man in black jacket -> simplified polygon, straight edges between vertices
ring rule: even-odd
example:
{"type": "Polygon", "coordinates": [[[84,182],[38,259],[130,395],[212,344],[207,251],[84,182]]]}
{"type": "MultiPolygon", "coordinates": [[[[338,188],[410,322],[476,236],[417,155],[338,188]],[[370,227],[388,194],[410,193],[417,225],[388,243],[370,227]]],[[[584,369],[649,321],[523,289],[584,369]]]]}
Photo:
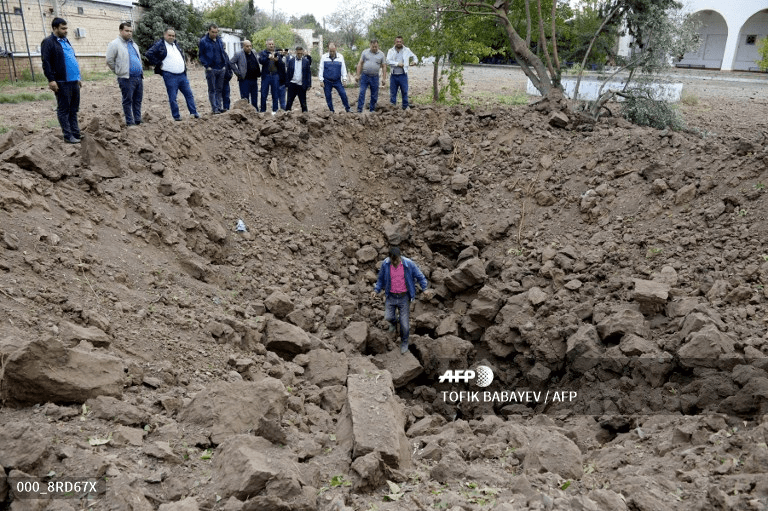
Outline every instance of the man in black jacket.
{"type": "Polygon", "coordinates": [[[162,39],[155,42],[145,55],[151,65],[155,66],[154,73],[162,75],[166,88],[173,117],[176,121],[181,121],[177,100],[177,95],[180,91],[185,99],[190,114],[195,118],[199,118],[193,94],[186,73],[186,64],[183,51],[176,41],[175,30],[169,27],[165,29],[162,39]]]}
{"type": "Polygon", "coordinates": [[[291,57],[288,61],[285,80],[287,84],[287,99],[286,110],[290,111],[292,107],[294,99],[298,96],[302,112],[307,112],[306,92],[311,86],[311,62],[312,60],[310,55],[304,56],[304,52],[303,47],[297,45],[295,57],[291,57]]]}
{"type": "Polygon", "coordinates": [[[49,83],[49,88],[55,93],[57,101],[57,116],[66,142],[75,144],[80,142],[81,136],[77,116],[79,109],[80,99],[81,77],[79,67],[75,53],[67,38],[68,26],[64,19],[57,17],[52,20],[52,34],[41,42],[41,55],[43,71],[49,83]]]}
{"type": "Polygon", "coordinates": [[[245,40],[241,43],[243,49],[235,53],[230,62],[231,67],[238,80],[239,89],[241,98],[248,99],[254,108],[259,111],[258,83],[258,79],[261,75],[261,71],[257,56],[252,48],[252,44],[249,40],[245,40]]]}

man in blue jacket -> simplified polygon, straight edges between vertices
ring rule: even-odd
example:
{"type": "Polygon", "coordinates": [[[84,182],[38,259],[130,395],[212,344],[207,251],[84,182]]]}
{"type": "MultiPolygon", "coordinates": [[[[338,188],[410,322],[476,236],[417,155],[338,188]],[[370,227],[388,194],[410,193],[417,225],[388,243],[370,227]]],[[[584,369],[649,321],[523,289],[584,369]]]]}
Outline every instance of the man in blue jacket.
{"type": "Polygon", "coordinates": [[[286,74],[287,90],[287,97],[286,110],[291,110],[294,99],[298,96],[302,112],[307,112],[306,92],[311,86],[311,55],[305,57],[303,47],[297,45],[295,57],[290,58],[288,62],[286,74]]]}
{"type": "Polygon", "coordinates": [[[383,289],[385,293],[385,318],[390,324],[389,331],[394,332],[396,328],[396,312],[399,311],[399,318],[401,342],[400,351],[404,355],[408,350],[410,303],[415,299],[417,282],[423,292],[428,286],[427,280],[417,265],[411,260],[402,256],[399,248],[394,246],[389,249],[389,257],[385,259],[380,268],[377,281],[371,298],[375,298],[383,289]]]}
{"type": "Polygon", "coordinates": [[[57,17],[52,20],[52,34],[41,42],[41,55],[43,71],[48,81],[49,88],[54,92],[57,100],[57,117],[63,133],[64,140],[68,143],[75,144],[80,142],[81,136],[77,116],[79,109],[80,99],[81,77],[79,67],[75,53],[67,38],[68,26],[64,19],[57,17]]]}
{"type": "Polygon", "coordinates": [[[262,67],[261,98],[261,112],[266,112],[266,103],[268,94],[272,94],[272,109],[273,115],[278,109],[279,90],[281,79],[284,81],[285,72],[285,65],[282,58],[282,53],[275,48],[275,43],[273,39],[266,39],[266,48],[259,55],[259,62],[262,67]]]}
{"type": "Polygon", "coordinates": [[[199,118],[193,95],[186,72],[186,63],[183,51],[176,41],[175,29],[169,27],[165,29],[162,39],[155,42],[145,55],[151,65],[155,66],[154,73],[162,75],[168,95],[172,115],[175,121],[181,121],[177,100],[177,95],[180,91],[185,99],[189,113],[195,118],[199,118]]]}
{"type": "Polygon", "coordinates": [[[224,48],[223,42],[218,36],[219,27],[215,24],[211,24],[206,35],[201,38],[199,44],[199,57],[200,63],[204,66],[208,88],[209,99],[213,114],[224,112],[223,97],[223,90],[225,77],[228,67],[229,60],[224,48]]]}
{"type": "Polygon", "coordinates": [[[336,47],[335,43],[330,43],[328,49],[328,53],[322,55],[319,66],[318,78],[324,89],[325,98],[330,111],[334,112],[332,96],[332,90],[336,88],[346,112],[351,111],[343,84],[347,79],[347,73],[346,66],[343,55],[337,53],[336,47]]]}

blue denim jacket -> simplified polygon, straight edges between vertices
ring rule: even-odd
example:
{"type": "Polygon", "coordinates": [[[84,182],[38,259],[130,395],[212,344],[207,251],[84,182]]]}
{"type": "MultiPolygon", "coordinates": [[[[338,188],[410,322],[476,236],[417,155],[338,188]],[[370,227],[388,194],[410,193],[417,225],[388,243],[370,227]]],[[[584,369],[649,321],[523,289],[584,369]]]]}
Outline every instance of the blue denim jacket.
{"type": "MultiPolygon", "coordinates": [[[[404,276],[408,294],[410,301],[414,300],[416,294],[415,283],[419,283],[423,291],[428,287],[428,283],[425,277],[417,265],[410,259],[401,256],[401,262],[404,267],[404,276]]],[[[388,298],[390,295],[390,287],[391,283],[390,272],[390,259],[389,257],[384,260],[379,271],[376,285],[374,290],[377,293],[384,289],[388,298]]]]}

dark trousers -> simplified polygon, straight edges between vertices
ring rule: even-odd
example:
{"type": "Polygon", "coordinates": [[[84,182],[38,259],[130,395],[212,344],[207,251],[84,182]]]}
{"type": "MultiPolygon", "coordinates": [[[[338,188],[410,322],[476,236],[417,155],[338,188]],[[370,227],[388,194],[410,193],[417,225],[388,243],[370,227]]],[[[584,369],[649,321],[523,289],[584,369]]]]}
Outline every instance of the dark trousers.
{"type": "Polygon", "coordinates": [[[213,113],[217,113],[223,111],[223,92],[225,69],[213,69],[205,71],[208,90],[209,100],[213,113]]]}
{"type": "Polygon", "coordinates": [[[58,86],[58,91],[55,95],[57,100],[57,117],[63,133],[64,138],[75,137],[80,139],[80,131],[77,118],[80,101],[80,86],[78,81],[70,82],[57,82],[58,86]]]}
{"type": "Polygon", "coordinates": [[[371,75],[361,74],[360,89],[357,107],[357,112],[362,112],[365,102],[366,90],[370,87],[371,92],[370,97],[370,111],[373,112],[377,103],[379,87],[379,75],[371,75]]]}
{"type": "Polygon", "coordinates": [[[118,78],[118,82],[122,96],[122,105],[126,123],[129,127],[141,123],[141,106],[143,98],[143,76],[131,76],[128,78],[118,78]]]}
{"type": "Polygon", "coordinates": [[[258,97],[258,79],[245,79],[241,80],[238,80],[238,84],[241,98],[248,99],[251,104],[257,111],[259,110],[258,97]]]}
{"type": "Polygon", "coordinates": [[[327,104],[331,112],[334,112],[332,96],[332,90],[336,89],[341,99],[343,106],[348,113],[350,109],[346,92],[340,79],[332,80],[325,79],[323,83],[324,85],[324,92],[327,104]]]}
{"type": "Polygon", "coordinates": [[[279,85],[279,101],[280,107],[282,110],[286,110],[286,99],[287,85],[279,85]]]}
{"type": "Polygon", "coordinates": [[[272,98],[272,111],[275,112],[278,110],[279,82],[279,77],[278,73],[270,74],[262,74],[261,93],[261,112],[266,112],[266,102],[268,94],[271,92],[272,98]]]}
{"type": "Polygon", "coordinates": [[[163,77],[169,99],[172,115],[174,119],[180,119],[180,114],[177,99],[178,92],[181,92],[186,102],[189,113],[193,115],[198,115],[193,94],[187,77],[186,73],[175,74],[168,72],[163,72],[163,77]]]}
{"type": "Polygon", "coordinates": [[[408,341],[410,330],[409,326],[410,302],[407,293],[400,296],[392,295],[388,295],[385,301],[385,318],[392,326],[396,325],[399,319],[401,341],[408,341]]]}
{"type": "Polygon", "coordinates": [[[294,99],[298,96],[302,112],[308,111],[307,107],[306,92],[306,87],[290,82],[287,85],[287,95],[286,110],[290,111],[292,107],[294,99]]]}
{"type": "Polygon", "coordinates": [[[230,85],[231,75],[228,80],[225,75],[222,90],[222,100],[223,110],[229,110],[231,102],[230,96],[231,92],[230,85]]]}
{"type": "Polygon", "coordinates": [[[398,75],[392,74],[390,76],[390,101],[394,106],[396,103],[398,87],[400,89],[402,98],[402,108],[405,109],[409,107],[408,94],[408,78],[406,73],[398,75]]]}

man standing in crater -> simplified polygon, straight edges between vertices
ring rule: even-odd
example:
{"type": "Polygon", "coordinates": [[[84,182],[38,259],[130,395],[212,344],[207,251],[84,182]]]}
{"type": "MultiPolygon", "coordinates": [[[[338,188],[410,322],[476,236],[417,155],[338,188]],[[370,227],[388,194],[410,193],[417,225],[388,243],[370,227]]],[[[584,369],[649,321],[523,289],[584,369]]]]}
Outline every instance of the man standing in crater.
{"type": "Polygon", "coordinates": [[[403,355],[408,351],[410,329],[409,324],[410,304],[414,301],[416,293],[416,283],[420,285],[422,291],[426,290],[428,283],[420,268],[411,260],[402,256],[399,247],[394,246],[389,248],[389,257],[384,260],[379,270],[377,282],[371,296],[375,298],[383,289],[385,293],[385,319],[390,323],[389,332],[395,332],[398,312],[399,318],[401,343],[400,350],[403,355]]]}

